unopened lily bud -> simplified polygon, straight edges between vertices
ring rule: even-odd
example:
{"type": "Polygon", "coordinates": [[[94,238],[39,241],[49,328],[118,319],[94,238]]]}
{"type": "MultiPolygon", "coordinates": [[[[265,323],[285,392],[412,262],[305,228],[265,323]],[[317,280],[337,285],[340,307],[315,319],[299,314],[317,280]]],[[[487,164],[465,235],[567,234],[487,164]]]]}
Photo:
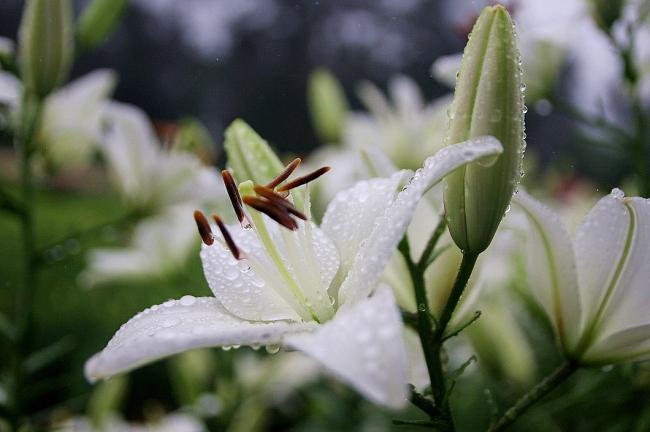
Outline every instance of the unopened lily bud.
{"type": "Polygon", "coordinates": [[[224,146],[227,157],[227,164],[231,169],[235,178],[240,182],[251,180],[257,184],[266,184],[284,169],[284,166],[267,142],[254,131],[247,123],[240,119],[236,119],[225,131],[225,141],[224,146]]]}
{"type": "Polygon", "coordinates": [[[108,38],[117,26],[128,4],[128,0],[93,0],[83,11],[79,20],[77,36],[80,46],[84,49],[89,50],[94,48],[108,38]]]}
{"type": "Polygon", "coordinates": [[[215,145],[211,137],[209,132],[203,124],[197,119],[190,117],[182,118],[178,123],[178,128],[172,139],[171,148],[176,151],[184,151],[196,155],[204,164],[209,165],[213,164],[216,159],[215,145]]]}
{"type": "Polygon", "coordinates": [[[609,32],[612,26],[621,16],[623,8],[625,4],[624,0],[587,0],[594,19],[600,28],[607,32],[609,32]]]}
{"type": "Polygon", "coordinates": [[[523,88],[519,56],[513,24],[507,10],[501,6],[485,7],[477,21],[465,49],[456,87],[454,101],[449,112],[449,126],[447,142],[451,144],[486,135],[495,137],[503,144],[503,152],[494,162],[479,161],[459,169],[446,178],[444,194],[446,213],[450,232],[457,246],[466,253],[478,254],[488,247],[509,205],[513,193],[519,183],[524,145],[524,113],[523,88]]]}
{"type": "Polygon", "coordinates": [[[314,129],[320,140],[325,143],[339,143],[346,116],[349,109],[345,95],[341,85],[334,75],[326,69],[317,69],[310,74],[308,85],[308,104],[314,129]]]}
{"type": "Polygon", "coordinates": [[[74,45],[74,30],[71,0],[27,0],[25,7],[19,32],[19,63],[21,76],[26,88],[38,97],[44,97],[67,79],[73,57],[74,45]]]}

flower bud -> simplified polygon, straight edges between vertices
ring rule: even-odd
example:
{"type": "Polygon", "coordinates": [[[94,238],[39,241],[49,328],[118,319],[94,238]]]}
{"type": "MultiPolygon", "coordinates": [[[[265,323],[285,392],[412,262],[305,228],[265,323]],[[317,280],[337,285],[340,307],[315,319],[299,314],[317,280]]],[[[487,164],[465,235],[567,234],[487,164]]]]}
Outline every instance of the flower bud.
{"type": "Polygon", "coordinates": [[[251,180],[255,183],[260,184],[265,184],[275,177],[279,173],[283,170],[284,166],[266,141],[257,134],[247,123],[240,119],[236,119],[225,131],[225,141],[224,146],[227,157],[227,164],[233,172],[234,177],[240,182],[251,180]]]}
{"type": "Polygon", "coordinates": [[[21,77],[28,91],[42,98],[67,79],[73,57],[74,43],[74,32],[72,8],[70,0],[27,0],[25,7],[19,32],[19,62],[21,77]]]}
{"type": "Polygon", "coordinates": [[[446,212],[450,233],[458,247],[466,253],[478,254],[488,247],[507,208],[521,176],[521,167],[524,145],[524,114],[523,89],[519,56],[513,24],[507,10],[501,6],[485,7],[477,21],[465,49],[457,81],[454,100],[449,112],[449,126],[447,143],[451,144],[486,135],[494,136],[503,144],[504,152],[489,164],[484,161],[475,162],[459,169],[446,178],[444,194],[446,212]]]}
{"type": "Polygon", "coordinates": [[[610,31],[613,25],[621,16],[625,4],[624,0],[588,0],[588,4],[591,10],[592,16],[599,27],[606,32],[610,31]]]}
{"type": "Polygon", "coordinates": [[[327,70],[323,69],[317,69],[310,74],[308,85],[308,104],[312,119],[313,126],[316,133],[320,140],[325,143],[336,143],[340,142],[343,127],[348,109],[347,101],[343,90],[340,84],[333,74],[327,70]]]}
{"type": "Polygon", "coordinates": [[[80,46],[84,49],[89,50],[94,48],[105,40],[111,34],[118,24],[128,4],[128,0],[93,0],[83,11],[79,20],[77,35],[80,46]]]}
{"type": "Polygon", "coordinates": [[[178,122],[178,127],[171,141],[171,148],[175,151],[184,151],[195,155],[206,165],[212,165],[216,160],[216,156],[215,145],[210,135],[210,133],[202,123],[197,119],[190,117],[185,117],[178,122]]]}

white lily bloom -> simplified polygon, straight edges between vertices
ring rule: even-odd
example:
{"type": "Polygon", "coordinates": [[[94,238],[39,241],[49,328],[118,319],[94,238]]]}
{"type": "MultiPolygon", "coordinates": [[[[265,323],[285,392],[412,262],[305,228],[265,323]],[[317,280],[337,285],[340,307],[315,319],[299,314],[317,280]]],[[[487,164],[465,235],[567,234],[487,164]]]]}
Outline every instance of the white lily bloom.
{"type": "MultiPolygon", "coordinates": [[[[517,26],[518,44],[527,85],[526,102],[532,103],[548,96],[552,92],[563,65],[568,62],[571,67],[568,79],[567,92],[575,105],[595,115],[600,115],[601,106],[605,108],[605,115],[620,124],[624,119],[617,115],[616,92],[620,90],[622,66],[615,49],[604,32],[599,29],[592,18],[587,0],[519,0],[513,3],[513,18],[517,26]],[[598,52],[599,56],[594,56],[593,52],[598,52]]],[[[442,82],[453,88],[456,81],[456,73],[460,68],[461,53],[437,59],[432,66],[432,74],[442,82]]],[[[465,15],[462,20],[466,20],[466,16],[479,12],[486,2],[474,2],[460,5],[456,2],[448,1],[449,9],[465,15]]]]}
{"type": "Polygon", "coordinates": [[[87,264],[80,277],[81,284],[90,288],[101,284],[118,280],[161,277],[181,267],[185,262],[191,251],[197,247],[194,224],[188,215],[194,208],[190,206],[185,205],[170,207],[160,214],[144,220],[137,225],[128,246],[120,248],[100,248],[91,250],[86,256],[87,264]]]}
{"type": "Polygon", "coordinates": [[[47,163],[56,168],[64,167],[68,168],[83,166],[91,162],[101,140],[101,131],[103,111],[116,82],[116,77],[114,72],[107,70],[96,70],[74,81],[50,95],[45,99],[39,128],[36,139],[43,150],[47,163]]]}
{"type": "Polygon", "coordinates": [[[180,151],[168,151],[163,149],[155,134],[147,117],[141,110],[133,106],[114,102],[106,110],[106,119],[108,129],[101,143],[101,151],[105,158],[114,186],[129,205],[136,209],[149,213],[171,205],[190,203],[197,205],[202,202],[220,200],[226,197],[217,175],[212,168],[203,165],[195,155],[180,151]]]}
{"type": "MultiPolygon", "coordinates": [[[[320,228],[310,222],[293,222],[295,230],[285,230],[255,211],[248,212],[250,228],[218,226],[224,235],[225,245],[219,241],[201,251],[205,274],[214,297],[198,298],[188,296],[152,307],[134,317],[119,330],[104,350],[91,358],[86,365],[86,376],[92,380],[108,377],[173,354],[199,347],[243,345],[278,345],[302,351],[320,362],[336,376],[346,381],[374,402],[391,407],[402,407],[406,400],[406,357],[400,313],[390,289],[382,286],[377,288],[380,276],[407,227],[422,195],[446,175],[460,166],[485,156],[498,154],[502,147],[494,138],[484,137],[461,144],[447,147],[428,159],[398,194],[397,189],[407,172],[400,172],[390,177],[363,181],[337,195],[328,208],[320,228]]],[[[203,226],[204,239],[208,238],[209,229],[203,226]]]]}
{"type": "Polygon", "coordinates": [[[371,82],[363,82],[359,89],[359,96],[369,113],[352,112],[346,121],[343,134],[344,144],[348,147],[362,149],[375,146],[385,153],[395,166],[404,169],[414,169],[420,166],[426,158],[443,147],[448,122],[447,109],[451,102],[451,96],[437,99],[429,104],[425,104],[422,94],[415,82],[406,76],[399,75],[390,80],[388,90],[389,99],[371,82]]]}
{"type": "MultiPolygon", "coordinates": [[[[96,70],[72,82],[46,97],[43,103],[42,114],[36,135],[36,139],[48,164],[55,168],[79,167],[90,162],[96,151],[101,138],[101,121],[104,108],[115,85],[116,78],[114,72],[107,70],[96,70]]],[[[0,102],[10,107],[12,117],[17,117],[21,102],[22,84],[15,76],[5,72],[0,72],[0,102]]]]}
{"type": "Polygon", "coordinates": [[[207,430],[200,420],[188,414],[182,413],[170,413],[155,422],[142,424],[130,423],[124,420],[120,415],[116,414],[109,415],[100,425],[96,425],[91,419],[84,417],[77,417],[66,421],[62,424],[53,428],[53,432],[162,432],[203,432],[207,430]]]}
{"type": "Polygon", "coordinates": [[[513,201],[528,217],[530,224],[528,247],[528,270],[531,289],[553,322],[560,344],[568,356],[586,364],[598,365],[624,361],[650,359],[650,293],[648,289],[650,276],[650,200],[636,197],[624,197],[622,190],[614,189],[611,194],[600,199],[586,217],[572,241],[557,215],[521,190],[513,201]]]}

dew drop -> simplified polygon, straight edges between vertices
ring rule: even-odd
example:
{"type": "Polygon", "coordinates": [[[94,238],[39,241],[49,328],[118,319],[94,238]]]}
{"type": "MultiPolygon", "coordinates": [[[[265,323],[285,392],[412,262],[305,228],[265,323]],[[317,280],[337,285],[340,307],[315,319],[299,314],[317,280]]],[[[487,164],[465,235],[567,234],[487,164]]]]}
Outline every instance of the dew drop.
{"type": "Polygon", "coordinates": [[[278,353],[280,349],[280,345],[278,344],[269,344],[265,346],[265,350],[270,354],[274,354],[278,353]]]}
{"type": "Polygon", "coordinates": [[[180,304],[183,306],[189,306],[193,305],[196,301],[196,299],[194,296],[190,295],[184,295],[180,300],[180,304]]]}

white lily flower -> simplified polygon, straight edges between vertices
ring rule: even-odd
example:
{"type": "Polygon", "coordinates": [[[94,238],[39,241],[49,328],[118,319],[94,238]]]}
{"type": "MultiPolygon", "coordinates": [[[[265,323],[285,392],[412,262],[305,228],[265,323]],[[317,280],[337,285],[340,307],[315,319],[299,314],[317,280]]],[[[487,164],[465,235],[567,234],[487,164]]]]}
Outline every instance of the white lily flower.
{"type": "Polygon", "coordinates": [[[101,140],[101,131],[103,111],[116,82],[116,77],[114,72],[107,70],[97,70],[77,79],[59,90],[51,94],[45,99],[39,128],[36,139],[43,150],[47,163],[55,168],[72,168],[86,165],[91,162],[101,140]]]}
{"type": "Polygon", "coordinates": [[[415,82],[406,76],[399,75],[389,82],[389,99],[375,86],[369,82],[362,82],[359,91],[359,96],[369,113],[352,112],[346,121],[343,136],[345,146],[362,149],[375,146],[385,153],[396,167],[406,169],[417,169],[427,157],[443,147],[448,122],[447,109],[451,102],[451,97],[443,97],[435,100],[429,104],[425,104],[422,94],[415,82]]]}
{"type": "Polygon", "coordinates": [[[586,217],[572,241],[557,215],[521,190],[513,200],[528,217],[530,224],[528,247],[528,268],[530,284],[533,293],[546,311],[554,325],[560,344],[567,355],[583,364],[599,365],[625,361],[650,359],[650,298],[648,289],[650,278],[650,200],[637,197],[624,197],[622,190],[614,189],[611,194],[600,199],[586,217]]]}
{"type": "MultiPolygon", "coordinates": [[[[600,109],[604,106],[606,116],[620,125],[622,118],[617,117],[616,92],[620,90],[621,64],[615,49],[606,35],[598,27],[593,20],[587,2],[583,0],[519,0],[513,3],[513,18],[517,26],[518,45],[527,86],[526,97],[527,103],[533,103],[550,96],[564,64],[568,63],[571,67],[569,71],[567,91],[573,103],[595,115],[601,115],[600,109]],[[593,52],[598,52],[599,56],[594,56],[593,52]]],[[[453,54],[436,60],[432,66],[432,74],[443,83],[453,87],[456,81],[456,74],[460,66],[461,54],[453,54]]],[[[462,5],[448,0],[449,9],[466,15],[477,14],[486,2],[467,3],[462,5]]],[[[548,104],[540,104],[540,110],[547,110],[548,104]]]]}
{"type": "MultiPolygon", "coordinates": [[[[263,198],[245,196],[243,201],[252,207],[263,210],[291,230],[284,229],[254,210],[244,214],[234,191],[231,196],[242,225],[227,228],[216,218],[223,240],[204,247],[201,253],[206,278],[215,297],[196,298],[188,296],[152,307],[134,317],[119,330],[104,350],[91,358],[86,365],[86,376],[92,380],[108,377],[173,354],[197,347],[245,345],[276,345],[302,351],[320,362],[335,375],[347,382],[374,402],[391,407],[402,407],[406,399],[406,357],[400,313],[389,287],[376,287],[382,272],[406,229],[422,195],[446,175],[460,166],[485,156],[498,154],[502,147],[494,138],[484,137],[461,144],[447,147],[428,159],[399,194],[396,190],[407,172],[400,172],[390,177],[363,181],[337,195],[328,208],[320,228],[308,221],[296,221],[288,215],[289,200],[278,201],[272,194],[265,204],[263,198]]],[[[213,243],[211,231],[203,215],[197,219],[204,242],[213,243]]],[[[280,187],[279,192],[293,184],[301,183],[297,179],[280,187]]],[[[308,198],[304,211],[309,212],[308,198]]]]}
{"type": "MultiPolygon", "coordinates": [[[[47,96],[43,102],[42,114],[36,136],[38,144],[47,163],[54,168],[75,168],[89,163],[96,152],[101,136],[101,121],[104,108],[115,85],[116,78],[114,72],[107,70],[97,70],[73,81],[64,87],[47,96]]],[[[8,106],[14,119],[18,114],[21,103],[22,83],[14,76],[5,72],[0,72],[0,102],[8,106]]]]}
{"type": "MultiPolygon", "coordinates": [[[[115,74],[110,70],[97,70],[78,79],[48,96],[43,103],[42,115],[36,137],[38,143],[48,164],[54,168],[71,167],[78,167],[91,162],[101,138],[101,128],[102,112],[115,83],[115,74]]],[[[15,117],[20,109],[20,96],[22,92],[22,84],[13,75],[0,71],[0,102],[8,105],[11,110],[11,116],[15,117]]]]}
{"type": "Polygon", "coordinates": [[[180,268],[186,261],[191,252],[197,247],[194,225],[188,215],[192,210],[192,206],[182,205],[165,209],[162,213],[146,219],[141,222],[136,226],[128,246],[120,248],[100,248],[91,250],[86,256],[87,264],[80,277],[82,285],[90,288],[105,283],[119,280],[161,277],[180,268]]]}
{"type": "Polygon", "coordinates": [[[101,150],[106,160],[114,185],[126,202],[135,209],[149,213],[171,205],[190,203],[197,205],[202,202],[219,200],[226,197],[215,172],[212,168],[203,165],[195,155],[180,151],[165,151],[157,138],[146,115],[136,107],[119,103],[111,103],[106,112],[108,127],[105,137],[101,143],[101,150]]]}
{"type": "Polygon", "coordinates": [[[123,419],[119,414],[117,413],[107,416],[106,420],[97,426],[91,419],[84,417],[77,417],[66,421],[62,424],[53,428],[53,432],[202,432],[206,431],[204,424],[194,416],[184,413],[171,413],[154,422],[150,422],[142,424],[130,423],[123,419]]]}

